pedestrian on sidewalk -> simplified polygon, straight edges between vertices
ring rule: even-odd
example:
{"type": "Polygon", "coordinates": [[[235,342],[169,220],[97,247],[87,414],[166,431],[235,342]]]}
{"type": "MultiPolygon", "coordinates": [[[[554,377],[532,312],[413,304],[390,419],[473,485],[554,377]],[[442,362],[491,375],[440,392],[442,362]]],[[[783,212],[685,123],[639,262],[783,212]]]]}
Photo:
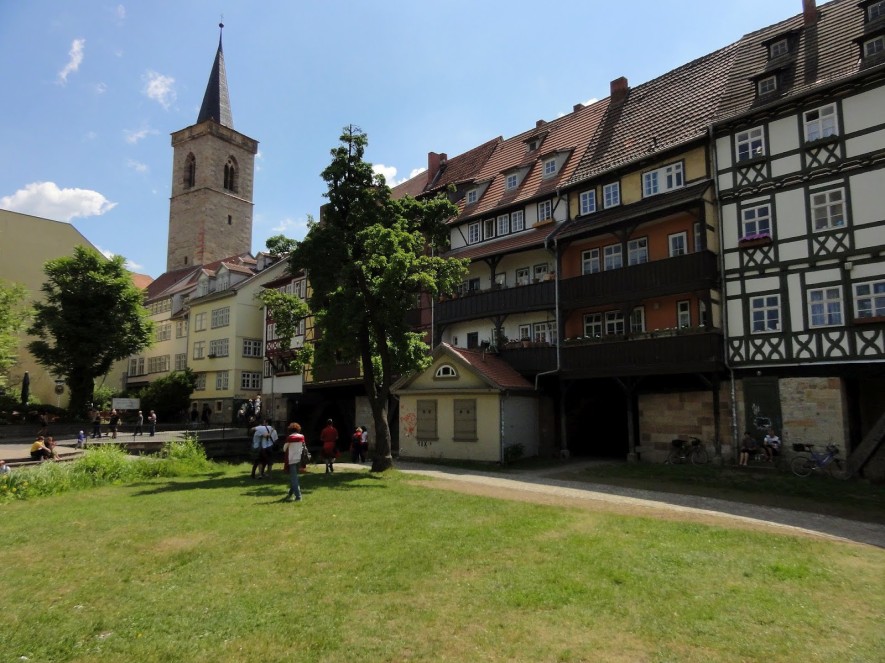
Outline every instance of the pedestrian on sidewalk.
{"type": "Polygon", "coordinates": [[[112,409],[109,421],[109,434],[113,440],[117,438],[118,427],[120,418],[116,410],[117,409],[112,409]]]}
{"type": "Polygon", "coordinates": [[[80,430],[78,434],[77,439],[76,448],[80,449],[85,447],[86,442],[86,436],[84,431],[80,430]]]}
{"type": "Polygon", "coordinates": [[[149,429],[149,436],[154,436],[156,431],[157,420],[157,416],[154,410],[151,410],[148,417],[149,429]]]}
{"type": "Polygon", "coordinates": [[[133,433],[133,437],[137,435],[143,435],[143,426],[144,418],[142,410],[139,410],[137,416],[135,425],[133,433]]]}
{"type": "Polygon", "coordinates": [[[96,409],[94,412],[92,423],[93,423],[93,428],[91,438],[93,439],[101,437],[101,415],[100,411],[96,409]]]}
{"type": "Polygon", "coordinates": [[[353,463],[358,463],[360,459],[360,455],[362,446],[362,427],[357,426],[352,436],[351,449],[351,459],[353,463]]]}
{"type": "Polygon", "coordinates": [[[362,426],[361,440],[360,449],[360,462],[366,462],[369,448],[368,435],[369,435],[367,426],[362,426]]]}
{"type": "Polygon", "coordinates": [[[275,443],[278,438],[276,431],[268,423],[267,419],[263,419],[261,425],[256,426],[253,430],[252,445],[251,447],[252,451],[253,463],[251,473],[252,478],[270,478],[273,460],[273,451],[275,443]],[[260,467],[260,476],[256,477],[256,472],[260,467]]]}

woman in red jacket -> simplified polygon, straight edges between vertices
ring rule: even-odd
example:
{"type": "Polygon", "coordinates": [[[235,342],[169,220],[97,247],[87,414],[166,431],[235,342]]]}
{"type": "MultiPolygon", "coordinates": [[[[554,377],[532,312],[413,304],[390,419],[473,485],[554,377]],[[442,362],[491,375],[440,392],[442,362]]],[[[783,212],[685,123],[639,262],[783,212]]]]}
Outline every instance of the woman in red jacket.
{"type": "Polygon", "coordinates": [[[322,454],[326,467],[326,473],[330,473],[334,472],[333,462],[338,456],[337,444],[338,436],[338,430],[334,427],[332,419],[328,419],[326,426],[321,432],[320,437],[322,444],[322,454]]]}

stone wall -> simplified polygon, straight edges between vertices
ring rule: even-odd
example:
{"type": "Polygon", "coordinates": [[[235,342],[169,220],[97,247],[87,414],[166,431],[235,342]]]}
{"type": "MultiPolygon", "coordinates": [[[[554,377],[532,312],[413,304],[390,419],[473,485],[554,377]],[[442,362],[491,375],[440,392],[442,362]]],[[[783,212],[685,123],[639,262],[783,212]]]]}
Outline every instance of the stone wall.
{"type": "Polygon", "coordinates": [[[841,379],[834,377],[809,377],[807,378],[787,378],[779,380],[779,385],[783,422],[782,438],[786,444],[799,443],[812,443],[821,448],[832,441],[845,451],[845,441],[849,437],[846,398],[841,379]]]}
{"type": "MultiPolygon", "coordinates": [[[[661,462],[665,459],[675,438],[691,436],[700,438],[705,444],[712,459],[715,452],[715,425],[712,391],[695,391],[692,392],[639,394],[639,405],[640,457],[642,461],[661,462]]],[[[722,454],[727,458],[731,451],[731,415],[729,387],[728,383],[723,383],[719,391],[720,423],[720,434],[722,442],[722,454]]]]}

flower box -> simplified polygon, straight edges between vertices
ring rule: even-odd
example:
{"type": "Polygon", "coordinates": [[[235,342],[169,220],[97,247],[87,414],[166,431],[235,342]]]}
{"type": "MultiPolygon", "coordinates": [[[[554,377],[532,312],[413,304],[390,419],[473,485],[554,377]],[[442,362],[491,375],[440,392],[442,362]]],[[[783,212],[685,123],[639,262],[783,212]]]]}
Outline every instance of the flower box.
{"type": "Polygon", "coordinates": [[[740,248],[750,248],[772,244],[772,239],[770,235],[764,234],[760,234],[758,235],[751,235],[740,238],[738,244],[740,248]]]}

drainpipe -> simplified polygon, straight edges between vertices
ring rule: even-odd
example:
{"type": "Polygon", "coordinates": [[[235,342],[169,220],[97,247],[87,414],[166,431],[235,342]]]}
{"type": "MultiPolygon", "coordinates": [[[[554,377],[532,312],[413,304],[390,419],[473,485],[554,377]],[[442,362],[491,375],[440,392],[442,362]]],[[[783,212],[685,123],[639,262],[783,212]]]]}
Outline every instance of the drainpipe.
{"type": "MultiPolygon", "coordinates": [[[[719,224],[719,267],[722,280],[720,293],[722,326],[724,343],[723,354],[724,363],[729,373],[730,387],[730,401],[732,440],[732,453],[734,460],[737,460],[737,447],[738,433],[736,387],[733,367],[729,364],[728,347],[728,335],[729,331],[727,302],[725,300],[725,291],[724,234],[722,228],[722,222],[721,205],[719,201],[718,170],[717,153],[712,128],[712,124],[708,124],[708,134],[711,159],[712,176],[717,209],[717,217],[719,224]]],[[[722,450],[721,439],[715,440],[714,461],[722,465],[722,450]]]]}
{"type": "MultiPolygon", "coordinates": [[[[554,370],[538,373],[535,378],[535,391],[539,391],[539,381],[542,376],[555,375],[559,374],[561,367],[561,357],[560,353],[561,343],[560,311],[559,300],[559,282],[561,274],[561,266],[558,251],[558,243],[554,237],[553,246],[553,251],[555,260],[556,272],[556,278],[554,278],[554,294],[555,318],[557,334],[557,340],[555,345],[556,361],[556,367],[554,370]]],[[[567,450],[567,440],[565,434],[565,428],[563,425],[560,446],[560,456],[564,458],[564,454],[567,450]]],[[[549,251],[548,237],[544,243],[544,248],[549,251]]],[[[557,196],[559,193],[559,189],[557,189],[557,196]]],[[[559,403],[562,409],[563,404],[559,403]]]]}

